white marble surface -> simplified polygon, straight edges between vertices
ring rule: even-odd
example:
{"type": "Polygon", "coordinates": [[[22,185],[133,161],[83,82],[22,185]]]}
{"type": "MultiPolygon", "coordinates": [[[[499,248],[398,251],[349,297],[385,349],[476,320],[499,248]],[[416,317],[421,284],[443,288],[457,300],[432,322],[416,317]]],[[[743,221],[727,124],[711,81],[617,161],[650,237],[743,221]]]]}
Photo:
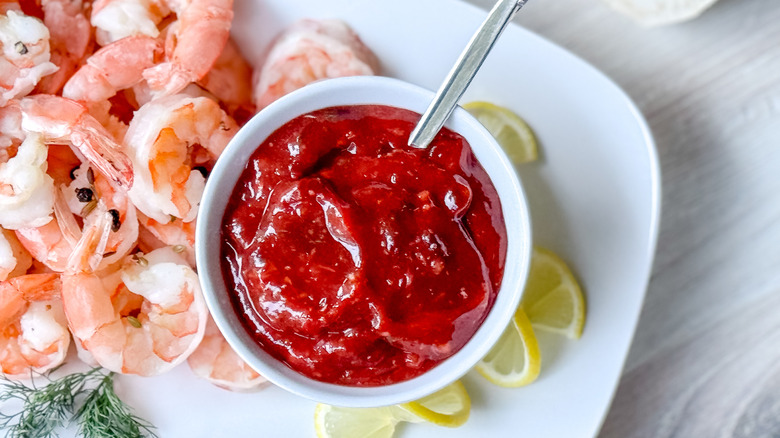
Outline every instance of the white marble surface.
{"type": "MultiPolygon", "coordinates": [[[[667,27],[645,29],[596,0],[531,0],[515,21],[582,56],[617,82],[637,103],[650,124],[658,145],[663,177],[663,213],[656,260],[643,311],[624,373],[600,436],[606,437],[780,437],[780,2],[776,0],[722,0],[696,20],[667,27]]],[[[493,0],[469,0],[476,5],[489,8],[493,0]]]]}

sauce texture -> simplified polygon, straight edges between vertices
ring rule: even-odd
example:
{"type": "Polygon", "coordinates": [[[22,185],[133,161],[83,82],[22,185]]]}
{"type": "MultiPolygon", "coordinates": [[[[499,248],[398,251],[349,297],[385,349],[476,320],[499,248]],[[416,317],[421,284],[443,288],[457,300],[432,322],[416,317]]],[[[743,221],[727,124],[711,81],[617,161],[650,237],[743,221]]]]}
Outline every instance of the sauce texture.
{"type": "Polygon", "coordinates": [[[373,105],[325,108],[293,119],[273,133],[252,155],[236,186],[223,219],[222,268],[235,310],[246,328],[260,346],[298,372],[317,380],[352,386],[375,386],[403,381],[418,376],[458,351],[470,339],[489,312],[501,282],[506,256],[506,233],[498,194],[463,137],[444,128],[425,151],[408,147],[406,142],[420,115],[403,109],[373,105]]]}

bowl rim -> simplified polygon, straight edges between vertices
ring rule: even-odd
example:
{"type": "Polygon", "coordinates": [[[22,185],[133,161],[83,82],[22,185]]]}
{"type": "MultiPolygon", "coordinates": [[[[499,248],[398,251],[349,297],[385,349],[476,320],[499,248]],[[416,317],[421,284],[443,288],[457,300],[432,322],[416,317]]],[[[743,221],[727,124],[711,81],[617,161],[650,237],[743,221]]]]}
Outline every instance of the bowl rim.
{"type": "Polygon", "coordinates": [[[465,137],[497,190],[507,230],[507,249],[502,283],[487,316],[474,334],[459,351],[422,374],[409,380],[381,386],[348,386],[317,381],[295,371],[263,350],[249,335],[233,309],[221,268],[221,232],[210,231],[221,229],[225,208],[233,191],[251,156],[268,135],[295,117],[315,110],[334,106],[375,104],[399,107],[422,113],[434,96],[433,91],[396,79],[376,75],[322,80],[306,86],[281,98],[259,112],[243,126],[228,144],[213,169],[205,186],[196,227],[196,257],[202,291],[213,319],[229,344],[244,361],[274,384],[286,390],[314,401],[345,407],[374,407],[391,405],[415,400],[437,391],[463,376],[492,348],[510,322],[520,301],[530,267],[531,249],[531,226],[527,200],[518,176],[506,155],[490,133],[463,108],[457,107],[444,126],[465,137]]]}

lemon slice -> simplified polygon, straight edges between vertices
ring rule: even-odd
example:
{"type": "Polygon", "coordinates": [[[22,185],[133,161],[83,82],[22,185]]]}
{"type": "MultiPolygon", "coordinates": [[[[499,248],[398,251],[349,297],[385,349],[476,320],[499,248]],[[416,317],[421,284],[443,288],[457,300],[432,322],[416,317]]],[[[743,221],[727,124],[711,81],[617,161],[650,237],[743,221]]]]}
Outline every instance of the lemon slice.
{"type": "Polygon", "coordinates": [[[540,372],[541,366],[541,356],[537,340],[530,321],[521,306],[516,312],[513,321],[506,329],[497,343],[485,357],[475,367],[480,374],[493,384],[504,387],[517,387],[526,385],[536,380],[540,372]]]}
{"type": "Polygon", "coordinates": [[[567,265],[557,256],[552,252],[544,248],[534,247],[529,276],[521,304],[535,329],[543,330],[562,334],[572,339],[578,339],[582,334],[585,318],[585,301],[580,287],[567,265]]]}
{"type": "Polygon", "coordinates": [[[471,402],[466,389],[460,381],[456,381],[443,389],[419,400],[399,405],[405,410],[424,420],[437,425],[447,427],[458,427],[464,424],[468,420],[470,413],[471,402]]]}
{"type": "Polygon", "coordinates": [[[525,121],[509,109],[485,101],[477,101],[464,104],[463,107],[473,116],[492,134],[514,164],[521,164],[536,160],[538,156],[537,140],[532,130],[525,121]]]}
{"type": "Polygon", "coordinates": [[[621,12],[629,16],[643,25],[650,26],[665,25],[692,19],[698,16],[705,10],[714,4],[718,0],[604,0],[608,5],[621,12]]]}
{"type": "Polygon", "coordinates": [[[426,421],[440,426],[451,427],[457,427],[465,423],[470,413],[470,399],[464,387],[460,382],[456,382],[435,393],[416,401],[398,405],[376,408],[344,408],[322,404],[318,404],[315,410],[315,430],[318,438],[388,438],[392,437],[398,422],[421,423],[426,421]]]}
{"type": "Polygon", "coordinates": [[[421,422],[422,420],[397,406],[374,408],[343,408],[319,403],[315,409],[315,430],[318,438],[389,438],[393,436],[397,424],[402,421],[415,422],[421,422]]]}

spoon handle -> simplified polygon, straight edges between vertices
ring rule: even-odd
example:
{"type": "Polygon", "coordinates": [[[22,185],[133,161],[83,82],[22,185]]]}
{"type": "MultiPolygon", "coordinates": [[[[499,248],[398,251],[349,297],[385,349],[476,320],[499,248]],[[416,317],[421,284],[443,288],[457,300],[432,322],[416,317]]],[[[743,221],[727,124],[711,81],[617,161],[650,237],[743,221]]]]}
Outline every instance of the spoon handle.
{"type": "Polygon", "coordinates": [[[436,135],[452,112],[463,93],[470,83],[502,32],[514,16],[528,0],[499,0],[479,29],[474,35],[454,66],[410,136],[409,145],[416,148],[425,149],[436,135]]]}

